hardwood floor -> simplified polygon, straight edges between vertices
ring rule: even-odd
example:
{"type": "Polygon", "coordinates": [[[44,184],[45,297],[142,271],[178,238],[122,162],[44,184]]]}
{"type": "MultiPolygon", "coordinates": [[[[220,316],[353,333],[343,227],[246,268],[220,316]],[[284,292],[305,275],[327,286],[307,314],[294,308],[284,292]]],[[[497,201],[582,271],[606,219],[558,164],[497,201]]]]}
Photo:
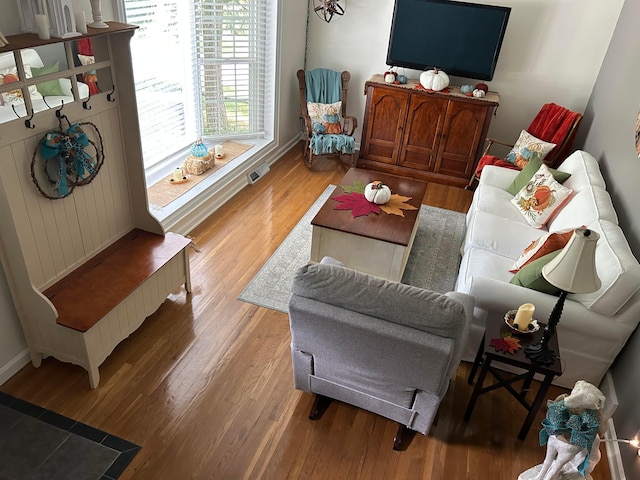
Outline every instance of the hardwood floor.
{"type": "MultiPolygon", "coordinates": [[[[310,171],[304,166],[297,147],[272,166],[271,172],[255,184],[246,188],[191,233],[200,251],[191,253],[192,295],[177,290],[130,338],[121,343],[100,368],[101,380],[98,390],[90,390],[87,374],[82,368],[49,358],[37,369],[29,365],[0,387],[2,391],[86,423],[143,446],[121,479],[350,479],[515,480],[520,472],[542,461],[545,451],[538,443],[538,431],[545,412],[541,412],[524,442],[516,438],[526,412],[503,388],[481,396],[468,424],[461,420],[472,389],[466,382],[469,364],[462,364],[439,411],[436,423],[428,436],[417,434],[405,452],[391,450],[397,425],[388,419],[334,401],[320,421],[307,420],[313,396],[293,389],[287,315],[236,300],[239,294],[329,183],[337,184],[348,168],[330,159],[319,160],[310,171]]],[[[463,212],[469,207],[472,192],[430,183],[423,203],[463,212]]],[[[595,480],[610,479],[605,455],[593,474],[595,480]]],[[[566,391],[552,386],[549,398],[566,391]]]]}

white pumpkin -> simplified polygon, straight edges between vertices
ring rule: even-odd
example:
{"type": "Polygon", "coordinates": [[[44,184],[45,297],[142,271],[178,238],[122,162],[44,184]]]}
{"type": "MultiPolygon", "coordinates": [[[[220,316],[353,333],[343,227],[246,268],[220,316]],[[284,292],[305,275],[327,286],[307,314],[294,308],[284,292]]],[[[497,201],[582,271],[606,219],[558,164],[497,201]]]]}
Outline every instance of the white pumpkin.
{"type": "Polygon", "coordinates": [[[478,98],[483,98],[485,95],[486,94],[484,90],[478,89],[474,89],[473,92],[473,97],[478,98]]]}
{"type": "Polygon", "coordinates": [[[440,91],[449,86],[449,79],[448,75],[444,72],[435,68],[433,70],[429,70],[424,72],[420,75],[420,82],[423,87],[428,90],[440,91]]]}
{"type": "Polygon", "coordinates": [[[391,191],[389,187],[385,185],[380,181],[375,181],[366,185],[364,193],[365,197],[368,201],[379,205],[387,203],[390,199],[391,195],[391,191]]]}

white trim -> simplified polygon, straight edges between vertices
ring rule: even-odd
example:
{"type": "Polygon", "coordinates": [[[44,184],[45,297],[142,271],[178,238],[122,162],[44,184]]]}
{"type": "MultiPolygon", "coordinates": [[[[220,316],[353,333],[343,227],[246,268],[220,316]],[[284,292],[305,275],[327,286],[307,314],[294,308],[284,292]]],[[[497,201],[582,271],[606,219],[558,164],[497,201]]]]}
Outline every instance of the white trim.
{"type": "MultiPolygon", "coordinates": [[[[625,474],[618,442],[613,441],[605,443],[605,445],[610,471],[611,480],[626,480],[626,476],[625,474]]],[[[613,440],[617,439],[614,422],[612,418],[609,418],[607,425],[607,431],[605,435],[605,440],[613,440]]]]}
{"type": "MultiPolygon", "coordinates": [[[[179,205],[174,207],[168,206],[160,210],[156,210],[150,207],[150,213],[160,221],[165,230],[186,235],[245,187],[249,185],[247,174],[263,163],[271,165],[299,142],[298,138],[293,138],[288,143],[281,147],[271,144],[265,146],[245,160],[238,166],[209,182],[205,181],[201,182],[194,190],[202,186],[202,191],[198,191],[179,205]]],[[[188,192],[183,197],[187,196],[188,192]]]]}
{"type": "Polygon", "coordinates": [[[25,349],[17,355],[7,363],[0,368],[0,385],[4,384],[8,380],[30,362],[30,357],[28,349],[25,349]]]}
{"type": "MultiPolygon", "coordinates": [[[[611,374],[608,370],[600,383],[599,388],[606,398],[605,405],[602,412],[603,418],[607,418],[607,424],[604,436],[605,440],[613,440],[617,439],[613,416],[619,404],[613,380],[611,374]]],[[[605,445],[610,471],[611,480],[626,480],[618,441],[606,441],[605,445]]]]}

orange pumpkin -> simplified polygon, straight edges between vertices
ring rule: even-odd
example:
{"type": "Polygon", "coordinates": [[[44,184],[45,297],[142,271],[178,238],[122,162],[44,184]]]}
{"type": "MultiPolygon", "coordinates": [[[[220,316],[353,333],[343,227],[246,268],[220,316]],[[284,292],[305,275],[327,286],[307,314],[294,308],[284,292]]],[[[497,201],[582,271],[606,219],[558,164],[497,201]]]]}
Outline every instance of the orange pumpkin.
{"type": "Polygon", "coordinates": [[[548,185],[542,185],[537,187],[533,195],[536,200],[536,205],[532,208],[537,211],[541,211],[547,208],[549,204],[553,197],[553,189],[552,191],[548,185]]]}

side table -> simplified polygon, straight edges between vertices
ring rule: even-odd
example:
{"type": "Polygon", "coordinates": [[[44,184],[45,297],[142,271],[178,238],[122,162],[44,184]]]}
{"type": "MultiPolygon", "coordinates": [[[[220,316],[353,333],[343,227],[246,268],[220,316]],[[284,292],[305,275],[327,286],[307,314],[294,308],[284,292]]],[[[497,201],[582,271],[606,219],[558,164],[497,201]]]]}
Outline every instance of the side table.
{"type": "MultiPolygon", "coordinates": [[[[547,365],[540,364],[528,358],[523,350],[526,345],[540,342],[545,324],[540,324],[539,330],[533,333],[519,333],[515,332],[505,324],[504,319],[488,318],[485,333],[481,342],[467,382],[472,385],[478,368],[482,365],[481,371],[464,415],[464,420],[469,421],[479,395],[504,386],[519,402],[529,412],[518,434],[519,440],[524,440],[554,378],[562,374],[560,357],[558,353],[553,364],[547,365]],[[500,339],[505,333],[510,333],[519,340],[522,347],[513,353],[498,351],[490,344],[493,339],[500,339]],[[499,372],[491,363],[500,363],[524,369],[524,373],[507,378],[504,372],[499,372]],[[532,383],[535,374],[542,374],[544,378],[532,403],[527,402],[526,397],[532,383]],[[489,386],[483,386],[487,372],[491,372],[497,382],[489,386]],[[520,380],[524,380],[520,391],[516,391],[512,384],[520,380]]],[[[549,348],[555,352],[559,351],[557,334],[550,339],[549,348]]]]}

